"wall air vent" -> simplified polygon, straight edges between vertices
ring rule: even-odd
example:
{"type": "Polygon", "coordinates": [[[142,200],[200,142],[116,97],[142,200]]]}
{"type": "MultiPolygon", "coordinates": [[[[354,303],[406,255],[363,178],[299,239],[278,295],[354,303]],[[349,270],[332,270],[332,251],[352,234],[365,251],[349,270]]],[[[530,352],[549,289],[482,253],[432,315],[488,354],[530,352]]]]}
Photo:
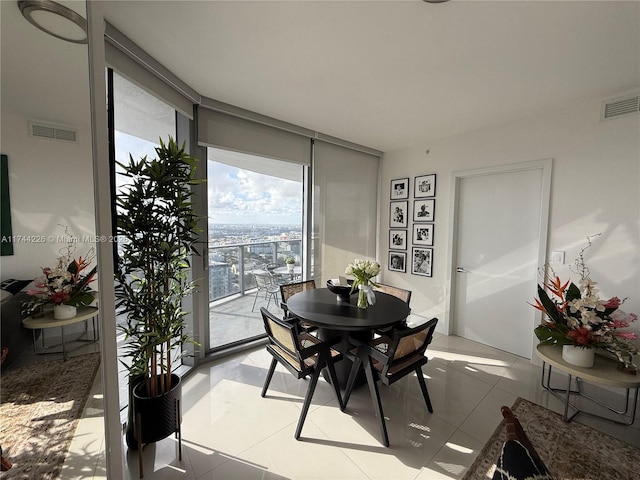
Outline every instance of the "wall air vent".
{"type": "Polygon", "coordinates": [[[40,123],[41,122],[28,122],[30,135],[36,137],[77,143],[77,130],[66,127],[56,125],[40,123]]]}
{"type": "Polygon", "coordinates": [[[605,100],[602,104],[601,115],[601,121],[620,117],[640,113],[640,93],[635,93],[635,94],[614,98],[609,100],[605,100]]]}

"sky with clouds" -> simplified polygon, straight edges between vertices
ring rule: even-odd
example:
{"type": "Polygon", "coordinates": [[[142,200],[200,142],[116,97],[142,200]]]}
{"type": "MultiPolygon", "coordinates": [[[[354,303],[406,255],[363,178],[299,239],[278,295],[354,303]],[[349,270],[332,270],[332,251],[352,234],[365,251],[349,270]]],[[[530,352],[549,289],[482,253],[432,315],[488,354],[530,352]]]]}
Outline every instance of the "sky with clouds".
{"type": "MultiPolygon", "coordinates": [[[[210,160],[208,160],[208,191],[209,221],[214,223],[237,224],[287,224],[300,225],[302,221],[302,181],[295,181],[240,168],[210,160]]],[[[116,158],[122,162],[128,162],[129,153],[136,159],[146,155],[150,158],[155,158],[154,143],[116,131],[116,158]]],[[[282,162],[274,162],[274,172],[287,168],[300,169],[300,176],[303,167],[282,162]]],[[[291,177],[291,171],[286,176],[291,177]]]]}
{"type": "Polygon", "coordinates": [[[241,169],[209,160],[208,165],[209,219],[215,223],[258,224],[295,224],[300,225],[302,221],[302,183],[241,169]]]}

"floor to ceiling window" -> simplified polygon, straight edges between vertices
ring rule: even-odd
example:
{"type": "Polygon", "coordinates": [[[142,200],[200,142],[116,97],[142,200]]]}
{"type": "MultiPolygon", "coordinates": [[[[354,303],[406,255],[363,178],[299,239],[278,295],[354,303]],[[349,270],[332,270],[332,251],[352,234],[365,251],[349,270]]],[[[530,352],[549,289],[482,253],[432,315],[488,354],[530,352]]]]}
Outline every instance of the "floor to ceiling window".
{"type": "MultiPolygon", "coordinates": [[[[116,162],[128,163],[130,154],[136,160],[146,156],[151,159],[156,157],[155,147],[159,145],[160,137],[165,141],[169,135],[176,137],[176,113],[173,108],[126,79],[114,72],[112,85],[113,89],[113,105],[114,121],[113,144],[116,162]]],[[[122,407],[128,403],[127,380],[128,371],[121,365],[120,370],[120,403],[122,407]]],[[[115,164],[115,187],[116,193],[127,179],[118,173],[122,170],[115,164]]],[[[118,341],[119,357],[124,354],[122,348],[126,341],[123,334],[119,334],[118,341]]],[[[116,319],[117,323],[124,320],[120,318],[116,319]]]]}
{"type": "Polygon", "coordinates": [[[208,279],[210,310],[210,347],[214,350],[264,336],[264,328],[259,313],[259,307],[266,307],[275,312],[280,310],[279,298],[257,288],[255,274],[268,274],[273,284],[287,283],[304,277],[302,248],[303,228],[303,185],[304,165],[216,148],[208,148],[207,177],[208,205],[208,279]],[[288,257],[295,261],[294,270],[290,272],[285,262],[288,257]]]}
{"type": "Polygon", "coordinates": [[[333,138],[319,138],[318,134],[296,126],[216,102],[207,102],[197,108],[198,144],[207,148],[208,243],[207,276],[209,296],[209,348],[215,351],[265,334],[258,307],[265,306],[280,314],[278,292],[272,294],[257,283],[262,272],[268,272],[275,284],[313,278],[319,288],[324,281],[343,273],[347,264],[355,258],[376,258],[377,194],[379,156],[333,138]],[[291,256],[295,263],[293,273],[288,271],[284,261],[291,256]]]}

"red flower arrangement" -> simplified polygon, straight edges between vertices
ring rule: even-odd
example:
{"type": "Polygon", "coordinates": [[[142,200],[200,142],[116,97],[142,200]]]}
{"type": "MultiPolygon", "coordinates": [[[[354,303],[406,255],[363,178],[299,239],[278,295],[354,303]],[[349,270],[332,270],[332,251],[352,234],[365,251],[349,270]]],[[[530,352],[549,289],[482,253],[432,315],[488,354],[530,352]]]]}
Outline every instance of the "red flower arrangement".
{"type": "Polygon", "coordinates": [[[544,323],[535,328],[535,333],[542,344],[565,345],[573,345],[585,348],[600,348],[615,356],[625,369],[634,370],[633,357],[639,350],[631,341],[639,338],[635,332],[622,332],[618,330],[629,327],[631,323],[637,320],[637,315],[623,312],[618,308],[625,302],[617,297],[613,297],[605,301],[601,300],[598,295],[597,283],[592,281],[589,275],[589,271],[584,262],[583,253],[590,244],[581,251],[576,263],[577,270],[581,277],[579,283],[580,287],[569,281],[563,283],[558,276],[547,278],[543,285],[538,285],[538,297],[532,306],[545,313],[547,318],[544,323]],[[551,293],[551,297],[546,293],[544,286],[551,293]]]}
{"type": "Polygon", "coordinates": [[[95,256],[93,247],[85,259],[81,256],[75,260],[72,255],[75,249],[74,243],[69,243],[64,254],[58,258],[58,262],[55,268],[46,267],[42,268],[43,275],[34,280],[35,288],[27,291],[33,298],[23,304],[23,313],[30,314],[38,312],[43,305],[60,305],[64,304],[75,306],[88,305],[92,303],[95,297],[95,292],[91,290],[89,283],[94,281],[97,270],[96,266],[86,273],[95,256]]]}

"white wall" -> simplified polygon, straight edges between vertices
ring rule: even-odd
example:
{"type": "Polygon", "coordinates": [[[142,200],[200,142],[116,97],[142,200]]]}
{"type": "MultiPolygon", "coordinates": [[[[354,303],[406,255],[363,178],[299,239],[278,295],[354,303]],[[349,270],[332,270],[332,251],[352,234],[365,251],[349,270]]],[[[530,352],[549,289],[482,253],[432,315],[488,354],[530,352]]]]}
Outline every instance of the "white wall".
{"type": "MultiPolygon", "coordinates": [[[[81,143],[76,144],[37,138],[28,136],[27,119],[22,114],[2,112],[2,152],[8,156],[12,223],[13,235],[17,237],[14,243],[14,255],[2,257],[2,278],[32,279],[41,274],[40,267],[49,266],[54,267],[56,259],[66,245],[59,237],[64,237],[65,229],[58,224],[67,225],[70,233],[82,240],[82,236],[94,237],[93,174],[91,160],[90,130],[87,122],[80,132],[81,143]],[[23,237],[32,237],[26,242],[23,237]]],[[[91,244],[86,242],[77,244],[77,255],[86,256],[91,244]]],[[[88,101],[85,107],[88,115],[88,101]]]]}
{"type": "MultiPolygon", "coordinates": [[[[64,229],[57,224],[68,225],[70,233],[78,237],[95,235],[95,223],[88,72],[88,50],[86,45],[73,44],[53,37],[35,28],[22,17],[14,2],[0,2],[2,10],[2,72],[1,151],[8,156],[10,193],[13,234],[18,241],[14,243],[14,255],[1,257],[1,278],[32,279],[41,274],[40,267],[54,265],[65,243],[58,241],[58,236],[64,236],[64,229]],[[28,121],[35,121],[70,127],[78,131],[78,143],[44,139],[29,136],[28,121]]],[[[66,2],[66,4],[84,16],[84,2],[66,2]]],[[[78,245],[77,254],[85,256],[91,243],[78,245]]]]}
{"type": "MultiPolygon", "coordinates": [[[[388,187],[391,179],[437,173],[433,278],[421,277],[406,273],[384,271],[384,282],[412,290],[412,312],[428,316],[440,317],[439,330],[446,333],[450,320],[446,311],[449,279],[447,265],[451,250],[450,228],[451,178],[454,171],[549,158],[553,159],[548,255],[553,250],[566,251],[566,265],[556,268],[556,272],[565,278],[571,275],[568,268],[585,244],[587,236],[601,233],[585,256],[593,278],[600,285],[602,296],[629,297],[623,310],[640,314],[640,224],[640,115],[599,122],[601,98],[580,102],[549,114],[385,153],[382,164],[382,183],[380,224],[381,230],[379,241],[383,245],[381,263],[387,266],[388,240],[388,187]]],[[[531,301],[537,293],[532,291],[530,298],[522,298],[523,302],[531,301]]],[[[640,333],[640,321],[632,326],[640,333]]]]}

